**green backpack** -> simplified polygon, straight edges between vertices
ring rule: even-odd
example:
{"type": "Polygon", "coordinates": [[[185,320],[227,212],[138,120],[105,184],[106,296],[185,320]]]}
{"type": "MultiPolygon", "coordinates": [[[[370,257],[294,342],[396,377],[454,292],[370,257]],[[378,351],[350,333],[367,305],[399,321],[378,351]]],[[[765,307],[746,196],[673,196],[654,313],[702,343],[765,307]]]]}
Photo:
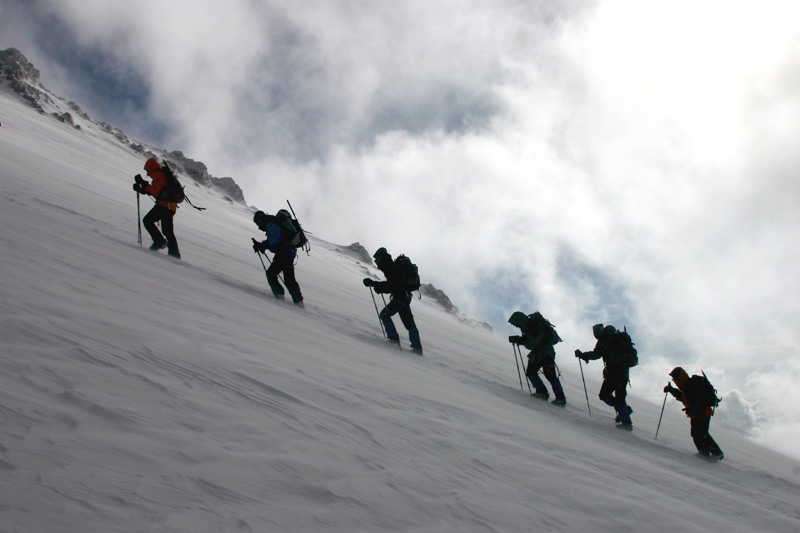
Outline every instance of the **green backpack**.
{"type": "Polygon", "coordinates": [[[528,316],[529,321],[526,329],[532,329],[538,326],[544,329],[546,333],[546,337],[545,338],[546,342],[552,346],[562,341],[555,328],[555,326],[546,319],[538,311],[528,316]]]}

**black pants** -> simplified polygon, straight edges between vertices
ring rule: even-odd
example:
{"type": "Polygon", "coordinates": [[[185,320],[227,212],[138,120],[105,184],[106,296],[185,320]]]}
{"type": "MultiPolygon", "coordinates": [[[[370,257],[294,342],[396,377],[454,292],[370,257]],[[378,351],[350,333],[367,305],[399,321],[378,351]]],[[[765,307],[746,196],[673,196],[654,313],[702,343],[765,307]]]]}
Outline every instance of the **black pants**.
{"type": "Polygon", "coordinates": [[[555,352],[550,348],[549,350],[537,351],[536,355],[532,350],[528,356],[528,364],[526,370],[526,375],[534,386],[537,393],[545,393],[547,392],[543,382],[537,373],[541,370],[545,377],[550,383],[557,398],[564,398],[563,388],[557,374],[555,363],[555,352]]]}
{"type": "Polygon", "coordinates": [[[422,349],[420,337],[410,306],[411,298],[410,294],[406,293],[402,294],[392,294],[389,302],[379,314],[379,317],[384,326],[386,335],[388,339],[400,339],[391,317],[396,314],[399,316],[404,326],[409,331],[409,338],[412,349],[422,349]]]}
{"type": "Polygon", "coordinates": [[[391,300],[381,312],[379,316],[380,320],[385,320],[396,314],[398,314],[405,328],[410,331],[416,329],[415,321],[410,306],[410,298],[408,298],[404,295],[392,295],[391,300]]]}
{"type": "Polygon", "coordinates": [[[282,272],[284,276],[284,282],[292,298],[293,302],[297,303],[303,301],[303,297],[299,285],[296,281],[294,267],[294,258],[290,256],[280,256],[276,255],[266,273],[269,285],[273,293],[276,297],[282,297],[284,294],[284,290],[279,281],[279,276],[282,272]]]}
{"type": "Polygon", "coordinates": [[[710,421],[710,417],[691,418],[691,435],[697,449],[700,454],[705,456],[714,455],[722,455],[722,451],[709,433],[710,421]]]}
{"type": "Polygon", "coordinates": [[[169,253],[174,254],[179,254],[178,244],[173,231],[173,219],[174,213],[168,208],[157,204],[143,217],[143,223],[147,231],[150,235],[154,243],[162,243],[166,240],[169,253]],[[159,220],[161,223],[161,228],[163,232],[163,237],[156,224],[159,220]]]}
{"type": "Polygon", "coordinates": [[[604,379],[599,394],[599,398],[607,404],[616,407],[618,407],[626,404],[627,387],[629,376],[628,367],[624,368],[608,364],[604,370],[604,379]]]}

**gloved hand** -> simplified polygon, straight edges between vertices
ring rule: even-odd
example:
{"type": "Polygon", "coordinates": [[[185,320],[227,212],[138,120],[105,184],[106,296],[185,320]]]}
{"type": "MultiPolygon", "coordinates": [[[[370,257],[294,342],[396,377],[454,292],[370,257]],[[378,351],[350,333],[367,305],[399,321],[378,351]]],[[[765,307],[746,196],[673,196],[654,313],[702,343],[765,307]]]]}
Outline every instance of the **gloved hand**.
{"type": "Polygon", "coordinates": [[[582,355],[584,354],[579,350],[577,348],[574,353],[575,353],[575,357],[580,358],[578,359],[583,359],[582,355]]]}
{"type": "Polygon", "coordinates": [[[253,248],[254,252],[259,253],[264,253],[266,249],[266,245],[264,243],[257,241],[253,238],[253,248]]]}
{"type": "Polygon", "coordinates": [[[140,174],[136,174],[138,175],[135,175],[135,181],[136,183],[142,185],[140,186],[146,187],[147,186],[147,182],[144,180],[140,174]]]}
{"type": "Polygon", "coordinates": [[[133,190],[140,194],[147,194],[146,190],[146,186],[141,185],[140,183],[134,183],[133,186],[133,190]]]}
{"type": "Polygon", "coordinates": [[[508,339],[509,343],[516,344],[520,344],[522,340],[523,339],[519,336],[509,336],[508,339]]]}
{"type": "Polygon", "coordinates": [[[364,278],[363,281],[364,286],[369,287],[370,287],[374,286],[375,281],[369,278],[364,278]]]}
{"type": "Polygon", "coordinates": [[[663,391],[664,393],[668,393],[672,394],[675,398],[679,398],[680,390],[674,387],[670,384],[669,383],[664,387],[663,391]]]}

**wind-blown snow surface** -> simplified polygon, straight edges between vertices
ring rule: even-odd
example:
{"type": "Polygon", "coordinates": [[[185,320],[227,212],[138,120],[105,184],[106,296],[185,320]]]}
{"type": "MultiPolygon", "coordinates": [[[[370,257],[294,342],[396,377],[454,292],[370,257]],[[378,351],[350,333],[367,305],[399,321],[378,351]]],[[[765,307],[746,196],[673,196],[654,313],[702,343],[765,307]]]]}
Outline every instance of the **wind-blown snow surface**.
{"type": "MultiPolygon", "coordinates": [[[[557,346],[569,404],[564,410],[521,393],[511,350],[501,335],[470,328],[425,299],[412,304],[426,350],[422,358],[384,343],[370,297],[360,280],[375,271],[316,239],[310,256],[302,255],[297,268],[307,310],[273,300],[249,240],[257,234],[249,212],[203,188],[189,186],[190,197],[207,212],[181,207],[175,221],[183,262],[139,248],[132,175],[140,171],[143,159],[87,123],[81,131],[36,113],[0,86],[0,281],[2,348],[0,375],[0,532],[393,531],[442,532],[489,531],[800,531],[800,464],[713,426],[711,431],[728,456],[714,465],[695,457],[687,420],[675,402],[668,402],[658,440],[653,439],[661,407],[660,398],[637,398],[635,368],[629,402],[634,406],[634,433],[616,431],[611,410],[596,399],[602,365],[585,366],[592,408],[590,417],[570,340],[557,346]]],[[[258,207],[274,211],[286,204],[277,190],[274,205],[258,207]]]]}

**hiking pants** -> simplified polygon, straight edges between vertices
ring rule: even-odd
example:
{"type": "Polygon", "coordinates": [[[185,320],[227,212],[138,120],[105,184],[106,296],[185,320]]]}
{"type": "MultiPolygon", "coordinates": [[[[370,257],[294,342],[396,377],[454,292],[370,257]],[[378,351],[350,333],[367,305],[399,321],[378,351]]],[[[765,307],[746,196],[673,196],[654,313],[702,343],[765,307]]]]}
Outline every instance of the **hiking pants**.
{"type": "Polygon", "coordinates": [[[563,388],[557,375],[554,359],[553,355],[546,353],[539,353],[535,355],[533,351],[528,354],[528,362],[526,374],[537,393],[543,393],[547,392],[543,381],[539,376],[539,371],[542,370],[545,377],[550,382],[553,392],[556,397],[564,397],[563,388]]]}
{"type": "Polygon", "coordinates": [[[279,281],[279,276],[282,272],[284,276],[284,282],[292,298],[293,302],[297,303],[303,300],[300,288],[295,278],[294,263],[294,257],[290,256],[281,256],[276,254],[266,274],[271,290],[276,297],[284,297],[284,290],[279,281]]]}
{"type": "Polygon", "coordinates": [[[415,324],[414,318],[410,308],[410,297],[401,296],[395,297],[393,296],[390,301],[380,313],[379,318],[383,323],[388,339],[395,339],[399,338],[396,328],[391,318],[393,315],[398,314],[404,326],[409,332],[409,338],[412,347],[422,348],[418,330],[415,324]]]}
{"type": "Polygon", "coordinates": [[[604,379],[599,394],[599,398],[608,405],[618,408],[626,404],[627,387],[629,376],[628,367],[619,367],[612,365],[607,365],[604,371],[604,379]]]}
{"type": "Polygon", "coordinates": [[[710,421],[710,417],[691,418],[691,435],[698,451],[702,456],[715,455],[721,455],[722,451],[709,433],[710,421]]]}
{"type": "Polygon", "coordinates": [[[604,370],[604,380],[599,393],[599,398],[608,405],[613,407],[618,415],[617,422],[630,422],[631,408],[626,404],[627,386],[629,378],[629,368],[626,366],[620,366],[611,364],[607,364],[604,370]]]}
{"type": "Polygon", "coordinates": [[[151,237],[154,243],[162,243],[166,240],[169,253],[174,254],[179,254],[178,246],[173,229],[173,221],[174,213],[168,208],[157,204],[143,217],[143,223],[145,228],[151,237]],[[159,220],[161,223],[161,228],[163,232],[163,237],[156,224],[159,220]]]}
{"type": "Polygon", "coordinates": [[[611,406],[617,407],[626,403],[627,383],[620,383],[615,380],[604,379],[598,397],[605,403],[611,406]]]}

